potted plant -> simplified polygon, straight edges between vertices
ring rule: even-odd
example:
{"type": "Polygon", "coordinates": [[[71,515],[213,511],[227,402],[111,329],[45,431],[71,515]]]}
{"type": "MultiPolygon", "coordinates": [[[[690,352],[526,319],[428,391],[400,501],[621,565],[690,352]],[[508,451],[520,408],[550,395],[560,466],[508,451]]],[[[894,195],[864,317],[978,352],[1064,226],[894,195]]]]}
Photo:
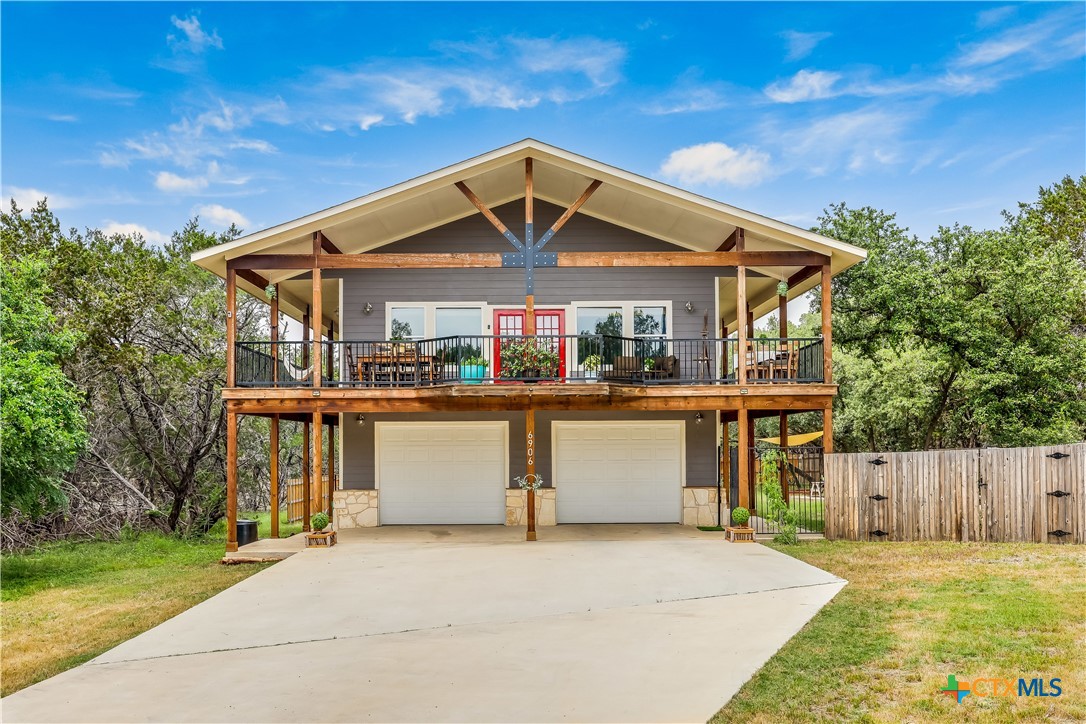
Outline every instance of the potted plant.
{"type": "Polygon", "coordinates": [[[750,518],[750,512],[747,508],[739,506],[731,510],[731,518],[734,525],[725,527],[726,536],[726,540],[733,542],[755,542],[753,529],[747,525],[750,518]]]}
{"type": "Polygon", "coordinates": [[[310,521],[312,530],[306,537],[306,547],[321,546],[329,547],[336,544],[336,532],[331,530],[326,530],[330,523],[329,515],[322,511],[312,516],[310,521]]]}
{"type": "Polygon", "coordinates": [[[582,362],[583,367],[586,380],[595,382],[597,378],[599,370],[602,365],[602,359],[600,355],[594,354],[586,357],[582,362]]]}
{"type": "Polygon", "coordinates": [[[488,362],[480,356],[471,356],[461,359],[459,365],[459,372],[462,383],[469,384],[481,384],[482,380],[486,377],[488,362]]]}

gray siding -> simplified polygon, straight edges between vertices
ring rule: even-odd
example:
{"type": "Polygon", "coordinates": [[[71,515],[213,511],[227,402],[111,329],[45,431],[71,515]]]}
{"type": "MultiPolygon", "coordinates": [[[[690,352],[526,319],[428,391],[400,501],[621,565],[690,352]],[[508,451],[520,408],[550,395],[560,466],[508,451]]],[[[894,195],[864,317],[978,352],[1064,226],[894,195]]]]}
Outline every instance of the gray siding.
{"type": "MultiPolygon", "coordinates": [[[[692,487],[715,486],[717,479],[716,435],[713,422],[716,413],[706,410],[703,424],[694,424],[694,411],[680,413],[664,411],[654,412],[564,411],[560,412],[536,411],[537,451],[537,470],[549,488],[553,482],[552,463],[551,423],[556,420],[573,421],[596,420],[684,420],[686,432],[686,485],[692,487]]],[[[342,435],[343,474],[342,487],[346,489],[373,489],[375,485],[375,446],[374,423],[378,421],[508,421],[510,425],[510,475],[523,475],[525,468],[525,416],[522,411],[504,413],[484,413],[366,414],[366,426],[356,425],[354,414],[345,414],[342,435]]],[[[510,487],[516,487],[510,479],[510,487]]]]}
{"type": "MultiPolygon", "coordinates": [[[[386,302],[486,301],[492,305],[523,305],[525,292],[523,269],[412,269],[408,270],[347,270],[325,274],[344,278],[342,319],[343,339],[354,340],[384,339],[386,302]],[[373,306],[372,314],[364,315],[360,310],[368,303],[373,306]]],[[[701,335],[705,310],[710,312],[710,330],[714,329],[715,299],[715,277],[729,275],[734,270],[706,268],[560,268],[536,269],[536,306],[566,305],[573,301],[607,301],[672,300],[672,337],[693,339],[701,335]],[[689,313],[683,308],[687,301],[694,303],[695,313],[689,313]]],[[[514,249],[480,214],[475,215],[380,248],[385,253],[464,252],[505,252],[514,249]]],[[[547,246],[547,251],[677,251],[678,246],[583,215],[575,215],[547,246]]],[[[495,212],[516,233],[523,235],[523,201],[500,206],[495,212]]],[[[551,204],[536,202],[537,233],[541,234],[563,210],[551,204]]]]}

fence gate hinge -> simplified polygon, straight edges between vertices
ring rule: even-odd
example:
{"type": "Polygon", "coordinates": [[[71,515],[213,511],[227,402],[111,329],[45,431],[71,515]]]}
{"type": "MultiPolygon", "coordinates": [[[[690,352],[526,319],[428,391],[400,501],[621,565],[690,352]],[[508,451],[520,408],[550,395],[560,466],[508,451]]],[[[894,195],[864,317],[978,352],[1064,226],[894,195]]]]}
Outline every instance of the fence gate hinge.
{"type": "Polygon", "coordinates": [[[1066,497],[1070,497],[1072,493],[1062,490],[1057,490],[1055,491],[1046,493],[1046,495],[1051,496],[1058,498],[1066,497]]]}
{"type": "Polygon", "coordinates": [[[1062,452],[1057,452],[1046,455],[1046,457],[1054,459],[1059,460],[1070,457],[1070,455],[1066,453],[1062,452]]]}
{"type": "Polygon", "coordinates": [[[871,499],[876,501],[880,501],[888,500],[888,497],[881,494],[874,494],[876,495],[867,496],[871,499]]]}
{"type": "Polygon", "coordinates": [[[887,536],[889,534],[881,529],[877,529],[873,531],[870,531],[870,535],[874,536],[879,537],[887,536]]]}
{"type": "Polygon", "coordinates": [[[873,460],[869,460],[868,462],[873,465],[878,466],[889,464],[881,456],[873,460]]]}
{"type": "Polygon", "coordinates": [[[1049,535],[1058,537],[1059,539],[1072,534],[1070,532],[1060,529],[1053,531],[1049,531],[1049,535]]]}

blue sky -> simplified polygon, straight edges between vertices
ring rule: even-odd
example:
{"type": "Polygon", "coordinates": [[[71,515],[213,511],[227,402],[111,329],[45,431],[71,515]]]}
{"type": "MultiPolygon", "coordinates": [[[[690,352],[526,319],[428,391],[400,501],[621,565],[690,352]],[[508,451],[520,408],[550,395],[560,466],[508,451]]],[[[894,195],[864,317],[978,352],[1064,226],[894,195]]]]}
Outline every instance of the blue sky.
{"type": "Polygon", "coordinates": [[[982,227],[998,225],[1000,210],[1036,196],[1037,187],[1086,171],[1086,5],[1081,3],[685,4],[461,4],[117,3],[38,4],[4,2],[2,13],[2,188],[24,207],[45,193],[63,225],[140,232],[157,242],[198,213],[207,228],[222,229],[232,221],[250,232],[341,202],[528,136],[797,225],[808,226],[828,203],[871,204],[898,213],[900,221],[923,235],[956,221],[982,227]]]}

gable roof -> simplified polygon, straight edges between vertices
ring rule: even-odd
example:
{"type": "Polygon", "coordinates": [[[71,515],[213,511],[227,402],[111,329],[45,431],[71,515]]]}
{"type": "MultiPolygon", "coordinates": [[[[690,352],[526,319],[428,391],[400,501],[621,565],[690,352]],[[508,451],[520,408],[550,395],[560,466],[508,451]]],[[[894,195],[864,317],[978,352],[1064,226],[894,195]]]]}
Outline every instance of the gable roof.
{"type": "MultiPolygon", "coordinates": [[[[227,260],[253,253],[310,253],[313,233],[319,230],[344,253],[362,253],[479,212],[453,184],[461,180],[490,208],[524,197],[524,158],[533,158],[534,197],[567,208],[595,178],[603,184],[578,212],[696,251],[715,251],[737,226],[744,228],[747,250],[807,250],[829,255],[834,274],[866,258],[866,252],[858,247],[656,181],[532,139],[527,139],[372,193],[193,254],[193,262],[225,278],[227,260]]],[[[757,281],[748,292],[757,315],[777,304],[774,290],[770,301],[757,281]]],[[[798,267],[754,270],[766,276],[770,288],[797,271],[798,267]]],[[[271,282],[283,282],[306,272],[285,270],[266,273],[271,282]]],[[[810,280],[789,293],[792,298],[818,283],[810,280]]],[[[263,296],[251,283],[239,279],[239,286],[263,296]]],[[[280,298],[289,308],[292,293],[280,298]]]]}

